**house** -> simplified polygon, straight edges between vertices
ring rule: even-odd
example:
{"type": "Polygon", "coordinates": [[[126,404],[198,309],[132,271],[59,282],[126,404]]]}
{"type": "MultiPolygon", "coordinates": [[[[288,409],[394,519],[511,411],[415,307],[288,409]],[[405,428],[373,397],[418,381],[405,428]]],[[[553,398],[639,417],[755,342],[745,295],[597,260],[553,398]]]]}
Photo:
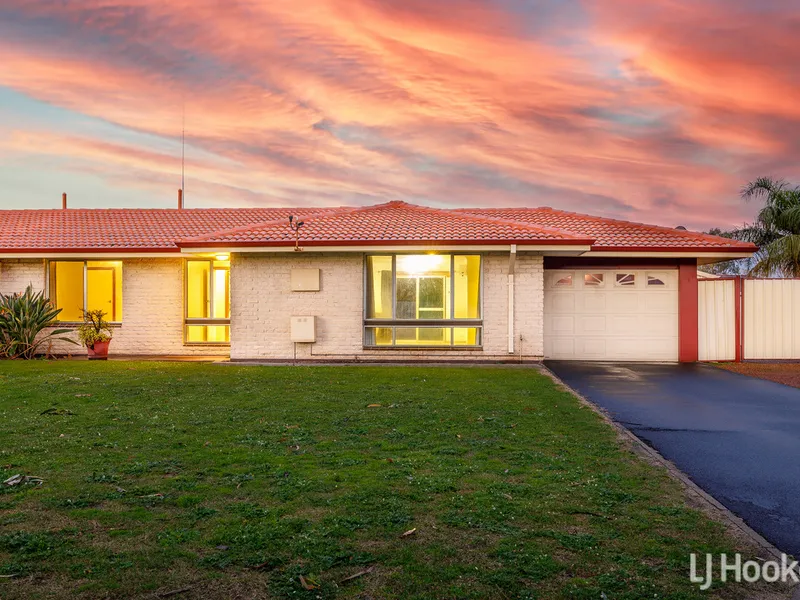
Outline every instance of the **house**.
{"type": "Polygon", "coordinates": [[[80,319],[82,309],[104,308],[114,323],[113,353],[136,355],[230,355],[231,359],[351,361],[362,360],[455,360],[492,361],[556,359],[693,361],[698,359],[698,264],[751,256],[755,246],[710,235],[543,208],[443,210],[396,202],[358,208],[118,209],[0,210],[0,293],[20,292],[29,284],[48,293],[68,326],[80,319]]]}

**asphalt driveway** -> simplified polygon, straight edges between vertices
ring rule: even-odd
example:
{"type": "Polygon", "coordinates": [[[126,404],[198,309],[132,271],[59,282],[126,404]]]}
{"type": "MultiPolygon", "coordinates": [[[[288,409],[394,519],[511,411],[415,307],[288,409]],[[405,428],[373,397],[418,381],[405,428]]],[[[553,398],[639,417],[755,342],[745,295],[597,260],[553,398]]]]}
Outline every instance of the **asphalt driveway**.
{"type": "Polygon", "coordinates": [[[800,389],[749,377],[702,364],[591,363],[548,361],[547,366],[569,385],[609,412],[615,420],[623,424],[673,462],[696,483],[736,514],[782,551],[800,556],[800,389]]]}

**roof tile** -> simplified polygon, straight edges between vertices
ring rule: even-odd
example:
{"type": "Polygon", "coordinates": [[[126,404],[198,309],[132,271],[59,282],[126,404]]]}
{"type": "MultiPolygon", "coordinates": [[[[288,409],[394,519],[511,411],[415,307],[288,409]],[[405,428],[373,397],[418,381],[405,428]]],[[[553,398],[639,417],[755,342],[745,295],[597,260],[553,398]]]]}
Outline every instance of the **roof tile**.
{"type": "MultiPolygon", "coordinates": [[[[591,244],[591,239],[549,227],[511,221],[499,218],[472,215],[413,205],[404,202],[394,201],[389,203],[360,208],[353,208],[307,216],[298,216],[305,222],[299,233],[299,241],[303,246],[358,244],[424,244],[429,243],[470,244],[505,244],[514,243],[535,244],[550,243],[591,244]]],[[[181,247],[195,247],[227,245],[238,246],[256,245],[263,246],[283,246],[295,243],[295,233],[285,219],[271,221],[180,241],[181,247]]]]}
{"type": "Polygon", "coordinates": [[[754,251],[756,247],[751,244],[708,234],[625,221],[542,207],[543,208],[513,208],[459,209],[455,212],[507,219],[513,221],[563,229],[579,235],[584,235],[595,239],[592,250],[596,251],[629,250],[673,250],[677,251],[689,249],[754,251]]]}

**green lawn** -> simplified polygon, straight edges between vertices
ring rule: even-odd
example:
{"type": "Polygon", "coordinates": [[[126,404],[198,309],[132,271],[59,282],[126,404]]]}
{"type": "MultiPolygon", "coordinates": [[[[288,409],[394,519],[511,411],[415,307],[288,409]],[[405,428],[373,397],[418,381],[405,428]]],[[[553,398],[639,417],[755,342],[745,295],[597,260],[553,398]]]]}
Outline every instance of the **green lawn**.
{"type": "MultiPolygon", "coordinates": [[[[205,364],[134,362],[36,362],[0,362],[0,479],[19,473],[43,477],[44,485],[0,489],[0,576],[0,598],[155,598],[156,594],[190,588],[172,598],[584,598],[589,599],[708,598],[688,582],[688,553],[733,551],[721,527],[685,506],[679,486],[620,447],[610,426],[534,369],[505,368],[321,367],[230,367],[205,364]],[[372,568],[369,573],[343,584],[345,577],[372,568]]],[[[737,597],[742,590],[727,588],[724,597],[737,597]]]]}

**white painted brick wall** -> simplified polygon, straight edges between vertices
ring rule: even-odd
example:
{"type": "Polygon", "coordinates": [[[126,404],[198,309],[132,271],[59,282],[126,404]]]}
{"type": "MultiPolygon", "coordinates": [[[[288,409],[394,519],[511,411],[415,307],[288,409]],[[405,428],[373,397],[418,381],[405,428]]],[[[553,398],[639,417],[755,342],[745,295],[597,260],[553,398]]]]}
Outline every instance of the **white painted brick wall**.
{"type": "Polygon", "coordinates": [[[43,290],[45,286],[45,261],[42,259],[2,259],[0,262],[0,293],[6,294],[19,293],[24,291],[28,285],[33,285],[35,291],[43,290]]]}
{"type": "MultiPolygon", "coordinates": [[[[388,360],[423,358],[458,360],[509,360],[507,318],[508,292],[508,253],[484,254],[483,264],[484,322],[482,350],[363,350],[363,254],[296,254],[233,255],[231,270],[232,340],[231,357],[235,359],[292,359],[296,348],[289,338],[290,316],[317,316],[317,344],[296,344],[297,358],[388,360]],[[291,268],[321,268],[321,288],[319,292],[290,292],[291,268]]],[[[152,258],[123,260],[123,325],[114,329],[112,353],[147,355],[218,355],[227,353],[227,347],[183,345],[183,259],[152,258]]],[[[540,256],[519,254],[516,263],[515,290],[515,358],[538,359],[543,356],[543,262],[540,256]]],[[[45,288],[45,269],[43,260],[0,260],[0,293],[20,292],[31,281],[37,289],[45,288]]],[[[82,348],[64,344],[54,350],[76,354],[86,352],[82,348]]]]}
{"type": "MultiPolygon", "coordinates": [[[[232,304],[232,359],[290,359],[295,356],[300,359],[400,360],[422,358],[456,360],[506,360],[511,358],[508,352],[508,254],[485,254],[483,262],[484,281],[483,286],[484,334],[482,350],[364,350],[363,345],[363,254],[307,254],[299,256],[293,254],[233,255],[231,268],[232,304]],[[290,316],[317,316],[317,343],[293,345],[289,338],[290,316]],[[318,292],[290,292],[291,268],[320,268],[322,289],[318,292]]],[[[519,254],[516,264],[515,301],[515,358],[540,359],[543,353],[543,261],[541,256],[519,254]]]]}
{"type": "MultiPolygon", "coordinates": [[[[224,355],[228,353],[228,347],[184,345],[183,340],[183,260],[179,258],[123,259],[123,314],[122,325],[113,329],[113,339],[110,349],[111,354],[154,355],[224,355]]],[[[44,261],[10,260],[2,259],[0,263],[0,293],[22,292],[30,280],[37,289],[45,289],[45,272],[44,261]]],[[[85,354],[85,348],[62,343],[55,346],[52,351],[56,353],[85,354]]]]}

